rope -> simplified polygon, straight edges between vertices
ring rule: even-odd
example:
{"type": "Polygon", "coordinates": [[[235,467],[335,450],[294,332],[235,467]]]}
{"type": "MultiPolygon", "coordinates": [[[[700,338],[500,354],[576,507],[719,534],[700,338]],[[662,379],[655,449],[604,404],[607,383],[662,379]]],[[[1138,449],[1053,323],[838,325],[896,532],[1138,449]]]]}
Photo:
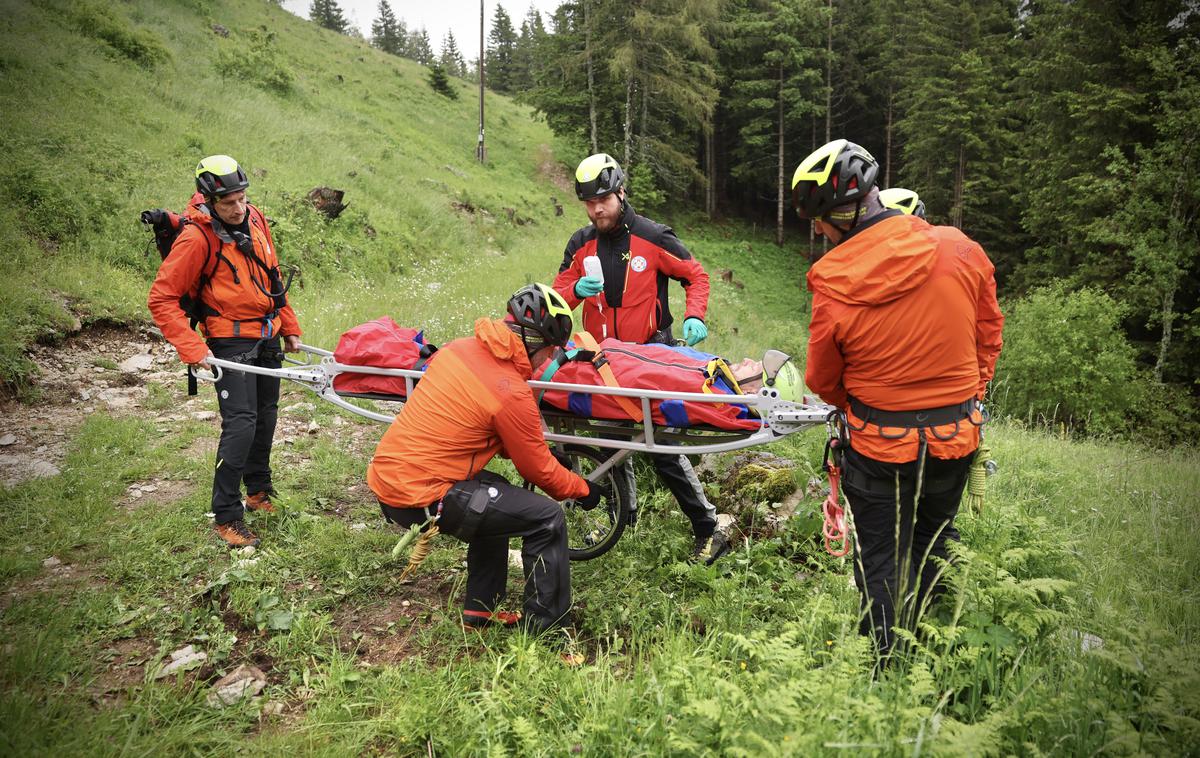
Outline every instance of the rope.
{"type": "Polygon", "coordinates": [[[836,465],[828,464],[828,470],[830,485],[830,492],[822,506],[824,518],[823,531],[825,548],[832,557],[843,557],[849,552],[850,546],[845,520],[844,510],[840,502],[840,470],[836,465]],[[840,546],[834,544],[841,542],[840,546]]]}
{"type": "Polygon", "coordinates": [[[432,551],[432,541],[439,533],[439,529],[436,524],[432,524],[426,531],[422,532],[411,552],[408,563],[399,576],[399,581],[403,582],[409,575],[419,567],[432,551]]]}
{"type": "Polygon", "coordinates": [[[987,463],[991,461],[990,448],[982,444],[977,451],[969,470],[969,476],[967,485],[968,505],[977,515],[982,514],[986,490],[986,479],[988,475],[987,463]]]}

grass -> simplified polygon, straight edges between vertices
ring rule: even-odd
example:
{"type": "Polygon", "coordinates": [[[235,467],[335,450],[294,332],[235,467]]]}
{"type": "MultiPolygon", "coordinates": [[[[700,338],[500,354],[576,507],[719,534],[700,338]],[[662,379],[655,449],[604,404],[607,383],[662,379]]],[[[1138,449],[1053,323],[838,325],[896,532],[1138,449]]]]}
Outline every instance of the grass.
{"type": "MultiPolygon", "coordinates": [[[[588,665],[564,668],[550,646],[501,631],[467,636],[456,623],[464,578],[462,545],[443,538],[415,581],[400,586],[390,550],[398,535],[384,529],[362,475],[381,427],[350,418],[294,389],[286,391],[274,462],[284,510],[253,521],[265,544],[253,557],[218,549],[205,516],[217,431],[187,413],[216,407],[210,391],[188,402],[178,384],[152,384],[138,416],[91,414],[73,437],[59,476],[0,490],[0,723],[3,754],[129,755],[174,753],[531,755],[1090,754],[1195,754],[1200,738],[1197,601],[1200,461],[1192,450],[1153,452],[1122,443],[1075,440],[1014,423],[992,425],[988,436],[1001,467],[982,515],[962,517],[963,548],[946,602],[925,617],[907,659],[880,677],[857,627],[857,599],[847,563],[825,556],[806,517],[777,537],[747,542],[712,568],[689,565],[687,527],[669,495],[643,474],[640,524],[605,558],[573,567],[578,640],[588,665]],[[260,701],[217,710],[204,702],[211,683],[243,662],[258,665],[269,677],[263,699],[285,705],[281,717],[259,716],[260,701]],[[208,653],[202,668],[160,680],[152,676],[170,652],[188,643],[208,653]],[[132,484],[157,486],[134,500],[132,484]],[[53,555],[71,570],[43,568],[53,555]]],[[[526,109],[498,96],[489,98],[489,164],[472,163],[475,110],[470,97],[449,102],[429,92],[422,68],[313,27],[268,3],[127,0],[102,6],[71,0],[8,1],[0,15],[0,96],[7,118],[0,175],[0,381],[29,399],[36,395],[25,347],[97,323],[144,323],[144,295],[156,265],[136,216],[142,208],[183,205],[194,161],[211,152],[231,152],[251,170],[252,197],[273,219],[282,257],[305,271],[292,294],[309,342],[330,347],[347,327],[386,313],[441,343],[466,333],[476,316],[497,314],[511,290],[555,273],[567,237],[584,219],[576,201],[552,180],[558,144],[526,109]],[[345,189],[351,207],[335,222],[319,217],[302,198],[318,184],[345,189]],[[234,66],[232,54],[253,47],[255,67],[234,66]],[[228,40],[211,33],[213,22],[233,30],[228,40]]],[[[778,347],[802,359],[808,307],[798,244],[784,250],[744,227],[655,213],[672,224],[713,276],[707,348],[735,359],[778,347]]],[[[806,478],[820,463],[819,431],[777,445],[806,478]]]]}
{"type": "MultiPolygon", "coordinates": [[[[996,425],[989,436],[999,464],[983,515],[960,518],[965,546],[950,598],[924,620],[922,640],[903,664],[873,680],[871,650],[857,634],[857,599],[844,562],[823,555],[812,533],[794,529],[775,539],[749,542],[712,568],[687,565],[686,525],[668,495],[643,479],[643,518],[608,557],[573,567],[579,638],[589,664],[576,670],[560,666],[551,647],[502,631],[466,636],[456,625],[463,548],[443,539],[414,584],[398,585],[390,548],[397,535],[383,528],[361,479],[364,456],[381,427],[343,423],[293,390],[284,396],[297,429],[316,419],[323,431],[295,439],[278,467],[286,508],[277,517],[254,517],[265,546],[251,559],[216,548],[204,514],[211,455],[194,455],[213,435],[203,423],[188,423],[156,439],[151,420],[94,415],[81,427],[59,478],[3,491],[0,567],[9,591],[2,619],[6,643],[0,716],[23,729],[5,731],[6,754],[208,752],[242,746],[260,753],[425,752],[427,741],[441,754],[626,754],[806,754],[852,750],[880,753],[1186,753],[1197,745],[1196,593],[1198,465],[1194,453],[1175,452],[1137,466],[1138,449],[1063,440],[1043,431],[996,425]],[[209,682],[242,662],[254,662],[269,674],[265,698],[287,704],[281,720],[264,719],[249,705],[216,711],[203,701],[209,682]],[[201,671],[162,680],[114,679],[110,652],[132,644],[146,659],[125,672],[151,672],[167,652],[190,642],[211,656],[201,671]],[[124,508],[127,485],[151,478],[184,482],[179,500],[124,508]],[[78,568],[76,577],[54,581],[39,563],[51,554],[78,568]],[[1104,640],[1099,649],[1081,650],[1084,634],[1104,640]]],[[[815,466],[819,446],[802,438],[778,451],[815,466]]]]}

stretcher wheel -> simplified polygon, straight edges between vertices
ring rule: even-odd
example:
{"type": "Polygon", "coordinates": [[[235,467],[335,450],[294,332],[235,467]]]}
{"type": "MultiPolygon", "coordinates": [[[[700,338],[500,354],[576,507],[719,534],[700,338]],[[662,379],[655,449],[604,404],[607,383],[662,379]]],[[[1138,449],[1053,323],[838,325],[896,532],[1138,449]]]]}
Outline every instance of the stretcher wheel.
{"type": "MultiPolygon", "coordinates": [[[[626,496],[610,469],[605,480],[612,495],[604,498],[598,506],[590,511],[580,508],[575,501],[569,500],[564,503],[568,537],[569,558],[573,561],[591,560],[613,549],[629,522],[630,514],[626,496]]],[[[568,445],[561,448],[570,460],[574,471],[585,477],[606,460],[608,453],[597,448],[575,445],[568,445]]]]}

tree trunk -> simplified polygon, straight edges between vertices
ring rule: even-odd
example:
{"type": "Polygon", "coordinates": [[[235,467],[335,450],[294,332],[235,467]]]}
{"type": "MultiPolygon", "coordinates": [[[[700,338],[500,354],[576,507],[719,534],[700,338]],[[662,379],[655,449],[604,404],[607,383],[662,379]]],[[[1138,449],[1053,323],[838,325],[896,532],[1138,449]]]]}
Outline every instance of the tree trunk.
{"type": "Polygon", "coordinates": [[[632,135],[633,113],[632,114],[634,83],[632,73],[627,75],[624,129],[624,166],[627,173],[632,177],[632,135]]]}
{"type": "Polygon", "coordinates": [[[638,159],[639,165],[645,165],[647,161],[646,150],[646,146],[648,131],[648,87],[642,87],[639,94],[641,103],[640,129],[638,132],[638,159]]]}
{"type": "Polygon", "coordinates": [[[1163,295],[1162,308],[1162,336],[1157,360],[1153,370],[1153,378],[1156,383],[1161,383],[1172,336],[1174,314],[1173,309],[1175,293],[1178,287],[1178,277],[1175,277],[1168,289],[1163,295]]]}
{"type": "Polygon", "coordinates": [[[776,242],[778,246],[783,246],[784,218],[785,179],[784,148],[784,72],[782,62],[778,68],[778,90],[777,94],[778,112],[777,135],[777,201],[776,224],[776,242]]]}
{"type": "Polygon", "coordinates": [[[832,36],[833,0],[828,0],[827,38],[826,75],[825,143],[831,142],[832,80],[832,36]]]}
{"type": "Polygon", "coordinates": [[[886,115],[885,130],[886,137],[885,158],[885,168],[884,187],[892,187],[890,173],[892,158],[893,116],[894,92],[893,85],[889,83],[888,90],[886,115]]]}
{"type": "Polygon", "coordinates": [[[958,152],[958,162],[955,174],[951,220],[953,226],[962,229],[965,175],[965,146],[960,144],[958,152]]]}
{"type": "Polygon", "coordinates": [[[714,123],[704,135],[704,166],[707,170],[708,178],[708,184],[704,189],[704,210],[710,222],[716,214],[716,144],[716,126],[714,117],[714,123]]]}
{"type": "Polygon", "coordinates": [[[594,71],[591,53],[591,39],[588,4],[585,0],[582,4],[584,16],[585,44],[585,56],[587,73],[590,131],[591,153],[594,154],[598,153],[597,124],[594,82],[594,71]]]}

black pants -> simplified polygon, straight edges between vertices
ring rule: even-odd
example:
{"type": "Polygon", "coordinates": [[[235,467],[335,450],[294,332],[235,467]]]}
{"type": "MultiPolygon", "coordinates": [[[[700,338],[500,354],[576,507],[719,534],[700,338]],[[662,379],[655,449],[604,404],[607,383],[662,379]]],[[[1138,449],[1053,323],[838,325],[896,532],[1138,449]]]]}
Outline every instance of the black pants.
{"type": "MultiPolygon", "coordinates": [[[[222,427],[213,482],[211,507],[218,525],[244,518],[240,487],[244,483],[248,494],[272,491],[270,455],[277,420],[280,380],[276,378],[227,370],[216,384],[222,427]]],[[[278,338],[264,341],[248,338],[210,339],[207,344],[215,357],[270,368],[278,368],[283,364],[278,338]]]]}
{"type": "Polygon", "coordinates": [[[947,540],[960,540],[954,522],[973,456],[950,460],[925,458],[923,493],[914,508],[918,463],[886,463],[861,455],[850,449],[845,453],[843,486],[851,508],[860,556],[855,562],[855,581],[862,595],[861,634],[873,635],[881,655],[889,654],[895,641],[892,629],[897,623],[908,628],[941,591],[938,580],[942,571],[932,558],[948,558],[947,540]],[[895,495],[898,482],[899,502],[895,495]]]}
{"type": "MultiPolygon", "coordinates": [[[[538,632],[570,623],[571,594],[566,525],[562,507],[550,498],[512,485],[501,476],[485,471],[474,478],[456,483],[442,500],[442,512],[438,523],[439,530],[468,543],[468,570],[465,609],[492,612],[504,598],[508,571],[508,542],[511,537],[522,537],[522,558],[525,582],[523,609],[525,622],[532,631],[538,632]],[[478,514],[469,514],[470,499],[480,489],[486,489],[486,502],[478,514]]],[[[398,508],[380,503],[385,519],[406,527],[425,521],[427,516],[423,508],[398,508]]]]}

